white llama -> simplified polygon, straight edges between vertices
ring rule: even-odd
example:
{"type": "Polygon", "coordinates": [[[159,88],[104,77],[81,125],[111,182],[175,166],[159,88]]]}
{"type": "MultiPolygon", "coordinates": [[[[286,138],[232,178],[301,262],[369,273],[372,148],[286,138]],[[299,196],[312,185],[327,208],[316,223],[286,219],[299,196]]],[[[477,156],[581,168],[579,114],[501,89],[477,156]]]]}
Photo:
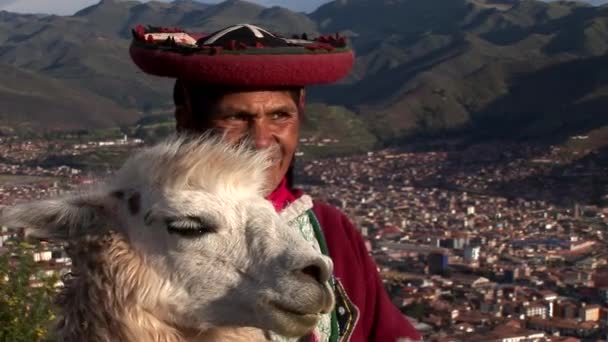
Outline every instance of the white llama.
{"type": "Polygon", "coordinates": [[[265,174],[272,152],[255,152],[243,145],[232,147],[222,143],[220,139],[207,136],[199,138],[176,138],[142,151],[130,158],[111,180],[93,190],[63,198],[33,202],[5,208],[0,212],[0,223],[16,227],[26,227],[28,234],[42,238],[61,239],[70,242],[69,252],[73,260],[73,274],[59,300],[62,311],[56,334],[64,341],[176,341],[241,341],[264,340],[270,330],[286,336],[302,336],[312,330],[322,314],[332,309],[334,298],[328,282],[332,269],[331,260],[315,251],[297,232],[290,229],[265,198],[265,174]]]}

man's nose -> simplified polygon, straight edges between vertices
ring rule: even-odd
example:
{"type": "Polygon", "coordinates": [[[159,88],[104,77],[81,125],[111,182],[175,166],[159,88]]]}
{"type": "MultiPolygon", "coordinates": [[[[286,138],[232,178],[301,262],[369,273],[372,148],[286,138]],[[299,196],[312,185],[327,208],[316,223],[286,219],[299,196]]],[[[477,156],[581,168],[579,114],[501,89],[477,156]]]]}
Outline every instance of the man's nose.
{"type": "Polygon", "coordinates": [[[259,150],[271,147],[274,143],[274,137],[270,128],[268,124],[264,123],[263,120],[257,120],[253,122],[253,126],[251,129],[251,133],[255,146],[255,148],[259,150]]]}

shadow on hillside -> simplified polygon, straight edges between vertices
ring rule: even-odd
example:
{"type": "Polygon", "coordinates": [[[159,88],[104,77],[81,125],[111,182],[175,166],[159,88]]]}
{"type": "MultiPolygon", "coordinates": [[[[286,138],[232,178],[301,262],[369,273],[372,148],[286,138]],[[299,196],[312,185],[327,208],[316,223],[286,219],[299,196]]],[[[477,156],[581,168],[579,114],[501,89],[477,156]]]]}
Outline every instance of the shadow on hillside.
{"type": "MultiPolygon", "coordinates": [[[[365,80],[349,84],[336,84],[325,86],[318,86],[309,88],[309,95],[312,100],[332,105],[339,105],[354,110],[357,106],[377,104],[403,90],[401,85],[405,85],[417,76],[444,62],[449,60],[462,53],[466,50],[467,44],[462,34],[454,34],[452,38],[452,42],[445,47],[431,51],[418,58],[412,60],[405,64],[393,68],[386,66],[372,75],[366,75],[365,80]]],[[[361,66],[364,68],[368,66],[361,66]]]]}
{"type": "Polygon", "coordinates": [[[594,128],[608,125],[608,71],[605,67],[608,63],[608,55],[581,59],[552,66],[533,73],[516,76],[511,82],[508,93],[490,104],[472,116],[474,133],[481,139],[495,138],[504,139],[542,139],[557,143],[566,141],[570,136],[586,132],[594,128]]]}
{"type": "Polygon", "coordinates": [[[556,18],[551,18],[546,11],[534,18],[540,23],[536,25],[519,25],[511,24],[491,31],[481,35],[481,37],[495,44],[502,45],[509,45],[514,44],[535,34],[548,35],[553,35],[551,42],[544,48],[544,52],[549,54],[582,49],[584,48],[585,30],[590,21],[597,19],[602,20],[602,18],[608,15],[608,9],[604,9],[592,6],[582,7],[574,8],[570,14],[556,18]]]}
{"type": "Polygon", "coordinates": [[[462,190],[461,185],[449,181],[464,174],[482,174],[487,170],[503,169],[512,174],[521,171],[523,177],[510,177],[507,181],[496,177],[481,193],[516,198],[543,200],[556,205],[569,206],[575,203],[588,204],[606,204],[602,198],[608,191],[608,135],[595,137],[591,145],[604,146],[584,157],[557,164],[544,160],[553,146],[572,142],[572,136],[586,135],[591,130],[608,126],[608,70],[604,69],[608,62],[608,55],[563,63],[534,72],[517,76],[512,80],[507,94],[488,105],[472,117],[473,125],[464,132],[457,132],[456,136],[468,136],[459,146],[435,144],[435,149],[447,152],[448,156],[438,172],[443,180],[439,184],[434,176],[424,180],[419,184],[462,190]]]}
{"type": "Polygon", "coordinates": [[[591,205],[608,205],[608,165],[608,145],[579,158],[558,164],[548,161],[545,157],[550,148],[547,144],[535,142],[519,143],[505,143],[495,142],[490,144],[475,144],[462,149],[447,151],[447,158],[433,175],[415,182],[416,186],[431,187],[460,192],[465,192],[483,195],[504,197],[512,199],[540,200],[558,206],[572,206],[576,203],[591,205]],[[482,188],[476,187],[482,183],[482,188]]]}
{"type": "Polygon", "coordinates": [[[608,193],[608,146],[607,146],[569,164],[546,168],[546,172],[518,180],[506,182],[500,182],[491,187],[489,191],[506,197],[525,198],[536,200],[543,200],[549,203],[562,206],[571,206],[577,203],[589,205],[604,205],[608,204],[605,197],[608,193]]]}

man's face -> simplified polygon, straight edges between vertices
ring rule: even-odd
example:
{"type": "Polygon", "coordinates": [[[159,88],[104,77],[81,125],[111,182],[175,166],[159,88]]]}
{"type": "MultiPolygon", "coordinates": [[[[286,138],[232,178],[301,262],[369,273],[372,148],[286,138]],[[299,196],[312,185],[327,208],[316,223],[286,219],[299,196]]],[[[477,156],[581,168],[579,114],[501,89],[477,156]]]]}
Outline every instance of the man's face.
{"type": "Polygon", "coordinates": [[[270,185],[272,189],[276,188],[286,174],[295,152],[299,138],[300,118],[298,105],[288,91],[245,91],[229,93],[222,96],[212,109],[209,123],[211,128],[219,130],[230,142],[236,143],[248,136],[251,139],[256,149],[277,148],[277,153],[274,165],[270,170],[270,185]]]}

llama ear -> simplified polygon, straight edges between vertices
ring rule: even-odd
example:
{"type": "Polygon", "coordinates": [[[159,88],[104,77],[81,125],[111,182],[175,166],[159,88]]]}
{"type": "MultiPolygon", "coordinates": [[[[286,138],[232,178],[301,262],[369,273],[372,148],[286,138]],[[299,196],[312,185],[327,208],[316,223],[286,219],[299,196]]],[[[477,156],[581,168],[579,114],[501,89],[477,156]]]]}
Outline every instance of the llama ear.
{"type": "Polygon", "coordinates": [[[12,206],[0,207],[0,225],[16,228],[25,228],[26,236],[31,236],[36,238],[65,239],[87,234],[105,233],[112,225],[115,215],[111,215],[116,201],[111,195],[95,194],[88,194],[69,197],[31,202],[12,206]]]}

